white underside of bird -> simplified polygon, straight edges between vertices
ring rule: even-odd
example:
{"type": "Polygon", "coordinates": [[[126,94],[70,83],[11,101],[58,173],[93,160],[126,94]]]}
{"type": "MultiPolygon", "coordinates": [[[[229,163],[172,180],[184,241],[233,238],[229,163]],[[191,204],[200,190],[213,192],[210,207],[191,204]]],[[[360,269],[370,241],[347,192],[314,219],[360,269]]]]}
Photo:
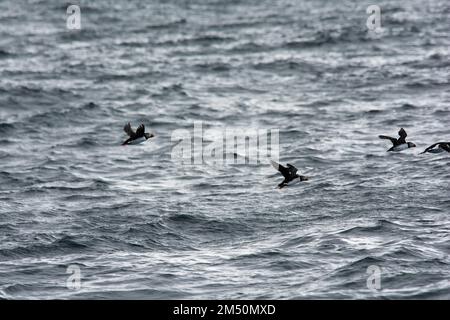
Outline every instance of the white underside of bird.
{"type": "Polygon", "coordinates": [[[439,153],[446,152],[446,150],[442,149],[440,146],[438,147],[430,150],[427,152],[436,154],[439,153]]]}
{"type": "Polygon", "coordinates": [[[129,142],[128,144],[131,145],[136,145],[144,143],[144,142],[148,140],[144,137],[142,137],[137,139],[136,139],[129,142]]]}
{"type": "Polygon", "coordinates": [[[395,147],[393,147],[392,151],[400,151],[408,149],[409,147],[407,143],[405,143],[400,145],[399,145],[395,147]]]}

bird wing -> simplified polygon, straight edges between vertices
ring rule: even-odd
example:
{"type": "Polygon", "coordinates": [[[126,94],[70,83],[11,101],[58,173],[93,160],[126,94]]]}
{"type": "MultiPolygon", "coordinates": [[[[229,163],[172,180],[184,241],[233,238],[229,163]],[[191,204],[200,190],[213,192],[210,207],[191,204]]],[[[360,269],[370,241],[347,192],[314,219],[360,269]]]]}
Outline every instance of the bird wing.
{"type": "Polygon", "coordinates": [[[278,184],[278,188],[281,189],[287,185],[287,181],[286,183],[287,180],[286,179],[284,180],[280,183],[278,184]]]}
{"type": "Polygon", "coordinates": [[[287,164],[287,166],[290,170],[290,172],[293,177],[294,174],[295,176],[298,170],[296,167],[290,164],[287,164]]]}
{"type": "Polygon", "coordinates": [[[144,136],[145,132],[145,128],[144,124],[142,124],[137,128],[136,133],[136,137],[139,138],[144,136]]]}
{"type": "Polygon", "coordinates": [[[450,152],[450,143],[443,143],[439,146],[441,146],[441,148],[448,152],[450,152]]]}
{"type": "Polygon", "coordinates": [[[379,135],[379,138],[382,139],[386,139],[391,141],[394,146],[396,146],[398,142],[399,141],[395,138],[383,135],[379,135]]]}
{"type": "Polygon", "coordinates": [[[128,138],[127,140],[122,143],[122,146],[126,145],[132,140],[134,140],[132,138],[128,138]]]}
{"type": "Polygon", "coordinates": [[[433,144],[425,149],[422,153],[422,154],[427,152],[434,148],[434,147],[439,144],[441,143],[437,143],[433,144]]]}
{"type": "Polygon", "coordinates": [[[406,143],[406,139],[407,135],[406,131],[402,128],[401,128],[398,133],[400,137],[400,138],[397,140],[398,144],[402,144],[406,143]]]}
{"type": "Polygon", "coordinates": [[[271,160],[271,163],[274,168],[282,174],[285,178],[289,178],[290,176],[290,170],[287,168],[276,162],[271,160]]]}
{"type": "Polygon", "coordinates": [[[130,138],[134,138],[136,136],[136,132],[131,128],[131,124],[129,123],[128,123],[124,126],[124,130],[130,138]]]}

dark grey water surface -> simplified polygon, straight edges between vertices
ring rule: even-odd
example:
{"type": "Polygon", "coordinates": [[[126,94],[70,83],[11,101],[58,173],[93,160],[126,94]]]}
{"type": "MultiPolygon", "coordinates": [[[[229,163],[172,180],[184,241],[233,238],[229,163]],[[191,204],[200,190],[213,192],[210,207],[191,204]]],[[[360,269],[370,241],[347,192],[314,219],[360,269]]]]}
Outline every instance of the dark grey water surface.
{"type": "Polygon", "coordinates": [[[384,31],[377,39],[367,34],[366,9],[373,1],[216,0],[126,1],[81,1],[82,31],[67,31],[65,1],[0,1],[0,298],[136,298],[140,299],[179,298],[450,298],[450,240],[449,155],[418,155],[426,146],[439,140],[450,141],[450,1],[379,1],[384,31]],[[280,190],[274,188],[282,179],[267,162],[258,165],[184,166],[171,160],[171,135],[175,129],[192,130],[194,121],[203,121],[204,127],[223,128],[228,126],[280,130],[280,161],[294,164],[312,180],[280,190]],[[121,147],[123,125],[130,120],[135,126],[142,121],[157,137],[138,147],[121,147]],[[418,148],[394,154],[385,152],[390,144],[377,138],[379,134],[395,135],[402,126],[418,148]],[[367,268],[372,265],[381,267],[381,290],[375,293],[366,287],[367,268]],[[79,291],[66,288],[68,265],[79,265],[83,284],[79,291]]]}

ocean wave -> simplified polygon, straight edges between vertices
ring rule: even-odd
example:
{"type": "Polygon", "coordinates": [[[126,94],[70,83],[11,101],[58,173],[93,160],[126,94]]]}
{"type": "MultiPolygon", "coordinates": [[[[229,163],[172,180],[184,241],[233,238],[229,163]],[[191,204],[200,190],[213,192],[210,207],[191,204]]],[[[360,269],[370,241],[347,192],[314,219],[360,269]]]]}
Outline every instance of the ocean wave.
{"type": "Polygon", "coordinates": [[[26,246],[18,246],[13,248],[7,249],[0,249],[0,257],[7,259],[18,259],[28,257],[34,257],[44,255],[66,254],[73,253],[77,253],[88,248],[89,247],[74,237],[70,236],[63,236],[56,239],[52,242],[47,244],[34,244],[26,246]]]}
{"type": "Polygon", "coordinates": [[[92,102],[83,104],[79,107],[61,108],[53,108],[47,111],[37,113],[33,115],[28,118],[25,124],[32,124],[39,123],[41,127],[43,125],[51,128],[54,127],[58,127],[61,120],[64,119],[73,123],[82,123],[84,124],[86,120],[92,119],[92,117],[102,115],[103,111],[100,106],[92,102]]]}
{"type": "Polygon", "coordinates": [[[170,39],[161,40],[155,43],[155,45],[162,46],[193,46],[197,45],[206,46],[225,43],[230,42],[235,40],[234,38],[227,36],[215,34],[203,34],[205,35],[200,35],[192,37],[186,37],[170,39]]]}
{"type": "Polygon", "coordinates": [[[194,216],[185,214],[178,214],[176,215],[172,215],[164,219],[168,225],[174,228],[182,227],[182,231],[192,233],[201,232],[201,234],[210,236],[215,234],[217,236],[226,234],[233,235],[243,234],[247,234],[254,229],[247,225],[235,220],[218,220],[214,218],[210,218],[194,216]]]}
{"type": "Polygon", "coordinates": [[[376,224],[371,226],[358,226],[349,228],[339,232],[341,234],[348,234],[369,233],[373,233],[394,232],[401,232],[402,230],[401,226],[395,223],[391,222],[387,220],[378,220],[376,224]]]}
{"type": "Polygon", "coordinates": [[[226,72],[231,70],[232,68],[232,66],[230,64],[226,63],[214,62],[216,63],[203,63],[195,65],[194,64],[194,68],[201,72],[226,72]]]}
{"type": "Polygon", "coordinates": [[[0,133],[5,135],[10,133],[14,131],[16,127],[14,124],[8,123],[0,123],[0,133]]]}
{"type": "Polygon", "coordinates": [[[7,58],[13,56],[13,54],[6,50],[2,49],[0,49],[0,59],[3,58],[7,58]]]}
{"type": "Polygon", "coordinates": [[[286,60],[281,60],[277,59],[272,61],[256,63],[253,67],[258,70],[271,71],[293,71],[300,72],[304,74],[308,74],[320,75],[321,71],[318,65],[314,65],[310,63],[300,61],[286,60]]]}

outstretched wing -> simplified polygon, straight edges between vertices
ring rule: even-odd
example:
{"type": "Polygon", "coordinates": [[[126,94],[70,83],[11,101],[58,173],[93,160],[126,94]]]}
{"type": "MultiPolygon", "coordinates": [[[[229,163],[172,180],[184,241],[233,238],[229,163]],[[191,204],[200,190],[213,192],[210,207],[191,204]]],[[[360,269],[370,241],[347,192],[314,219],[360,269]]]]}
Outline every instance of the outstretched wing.
{"type": "Polygon", "coordinates": [[[436,143],[426,148],[421,154],[425,153],[429,151],[435,147],[437,145],[441,143],[436,143]]]}
{"type": "Polygon", "coordinates": [[[139,138],[144,136],[145,132],[145,128],[144,124],[142,124],[137,128],[136,133],[136,137],[139,138]]]}
{"type": "Polygon", "coordinates": [[[298,169],[292,165],[291,164],[287,164],[288,169],[289,167],[290,175],[293,176],[297,173],[298,169]]]}
{"type": "Polygon", "coordinates": [[[124,126],[124,130],[130,138],[134,138],[136,135],[136,134],[131,127],[131,125],[132,124],[128,123],[124,126]]]}
{"type": "Polygon", "coordinates": [[[400,138],[397,140],[398,144],[402,144],[406,143],[406,139],[407,135],[406,131],[402,128],[401,128],[398,133],[400,137],[400,138]]]}
{"type": "Polygon", "coordinates": [[[286,179],[284,180],[280,183],[278,184],[278,188],[281,189],[286,186],[287,186],[287,184],[286,179]]]}
{"type": "Polygon", "coordinates": [[[399,141],[395,138],[383,135],[379,135],[379,138],[382,139],[386,139],[391,141],[394,146],[396,146],[398,142],[399,141]]]}
{"type": "Polygon", "coordinates": [[[440,146],[441,148],[448,152],[450,152],[450,143],[442,143],[440,146]]]}
{"type": "Polygon", "coordinates": [[[271,160],[271,162],[272,166],[282,174],[285,178],[289,178],[290,176],[290,170],[287,168],[276,162],[271,160]]]}

